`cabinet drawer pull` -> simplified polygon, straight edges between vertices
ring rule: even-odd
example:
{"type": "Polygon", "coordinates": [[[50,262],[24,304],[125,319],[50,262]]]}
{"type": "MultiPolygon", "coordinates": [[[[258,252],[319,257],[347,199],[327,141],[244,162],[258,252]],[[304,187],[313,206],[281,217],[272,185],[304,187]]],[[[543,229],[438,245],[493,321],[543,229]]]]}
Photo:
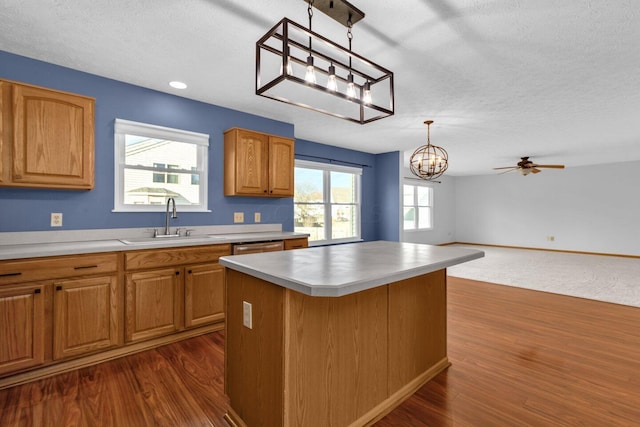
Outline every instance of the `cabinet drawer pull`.
{"type": "Polygon", "coordinates": [[[99,267],[96,265],[90,265],[86,266],[78,266],[74,267],[75,270],[86,269],[95,268],[99,267]]]}
{"type": "Polygon", "coordinates": [[[41,293],[41,289],[38,288],[34,290],[34,294],[39,294],[41,293]]]}
{"type": "Polygon", "coordinates": [[[15,272],[11,273],[8,273],[0,274],[0,277],[5,277],[18,276],[22,274],[21,272],[15,272]]]}
{"type": "Polygon", "coordinates": [[[62,286],[61,285],[57,285],[56,287],[56,291],[60,291],[62,290],[62,286]]]}
{"type": "Polygon", "coordinates": [[[190,270],[192,269],[188,270],[188,274],[192,274],[192,270],[190,270]]]}

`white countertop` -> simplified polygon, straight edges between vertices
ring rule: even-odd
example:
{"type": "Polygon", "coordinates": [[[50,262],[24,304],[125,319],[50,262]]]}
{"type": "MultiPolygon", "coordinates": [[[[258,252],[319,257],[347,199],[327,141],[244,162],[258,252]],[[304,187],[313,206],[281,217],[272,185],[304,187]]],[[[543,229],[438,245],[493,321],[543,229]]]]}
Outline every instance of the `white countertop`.
{"type": "MultiPolygon", "coordinates": [[[[0,244],[0,260],[79,254],[120,251],[130,251],[134,250],[206,245],[279,240],[307,237],[309,234],[273,230],[275,231],[265,231],[234,233],[210,234],[197,234],[191,237],[161,238],[151,238],[147,236],[136,234],[132,237],[118,238],[107,238],[92,240],[62,241],[49,241],[35,242],[31,239],[30,243],[18,244],[0,244]]],[[[87,238],[90,239],[90,231],[87,238]]]]}
{"type": "Polygon", "coordinates": [[[311,296],[321,296],[338,297],[439,270],[451,266],[483,257],[485,252],[473,249],[454,247],[384,241],[377,241],[318,247],[286,251],[220,257],[219,263],[229,268],[311,296]]]}

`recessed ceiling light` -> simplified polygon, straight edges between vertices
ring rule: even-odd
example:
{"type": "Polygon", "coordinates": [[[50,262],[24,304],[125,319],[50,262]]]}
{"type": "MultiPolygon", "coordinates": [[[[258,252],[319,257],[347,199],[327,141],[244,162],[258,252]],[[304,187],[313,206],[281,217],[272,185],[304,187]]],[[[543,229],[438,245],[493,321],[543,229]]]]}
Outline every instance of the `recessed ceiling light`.
{"type": "Polygon", "coordinates": [[[176,89],[185,89],[187,88],[187,84],[184,83],[179,81],[172,81],[168,84],[172,87],[176,89]]]}

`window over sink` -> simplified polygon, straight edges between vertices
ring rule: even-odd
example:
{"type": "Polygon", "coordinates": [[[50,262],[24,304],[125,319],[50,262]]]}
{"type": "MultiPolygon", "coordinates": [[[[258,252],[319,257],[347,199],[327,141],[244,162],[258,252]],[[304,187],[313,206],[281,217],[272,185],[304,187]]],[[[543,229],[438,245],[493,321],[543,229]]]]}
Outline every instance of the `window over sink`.
{"type": "Polygon", "coordinates": [[[208,211],[207,191],[209,135],[119,119],[115,119],[115,170],[114,211],[164,211],[167,200],[172,197],[181,211],[208,211]]]}
{"type": "Polygon", "coordinates": [[[300,160],[295,160],[294,225],[295,232],[309,233],[309,245],[313,245],[352,242],[361,240],[361,206],[360,202],[362,169],[338,165],[300,160]]]}

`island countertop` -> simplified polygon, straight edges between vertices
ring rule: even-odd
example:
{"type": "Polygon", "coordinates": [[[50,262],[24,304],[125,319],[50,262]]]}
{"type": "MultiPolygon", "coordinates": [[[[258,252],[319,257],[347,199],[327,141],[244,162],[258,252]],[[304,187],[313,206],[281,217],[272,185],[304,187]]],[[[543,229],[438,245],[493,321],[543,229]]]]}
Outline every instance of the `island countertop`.
{"type": "Polygon", "coordinates": [[[464,248],[386,241],[369,242],[317,247],[286,251],[221,257],[219,261],[224,266],[310,296],[338,297],[373,288],[385,284],[440,270],[451,266],[483,257],[484,251],[464,248]]]}

